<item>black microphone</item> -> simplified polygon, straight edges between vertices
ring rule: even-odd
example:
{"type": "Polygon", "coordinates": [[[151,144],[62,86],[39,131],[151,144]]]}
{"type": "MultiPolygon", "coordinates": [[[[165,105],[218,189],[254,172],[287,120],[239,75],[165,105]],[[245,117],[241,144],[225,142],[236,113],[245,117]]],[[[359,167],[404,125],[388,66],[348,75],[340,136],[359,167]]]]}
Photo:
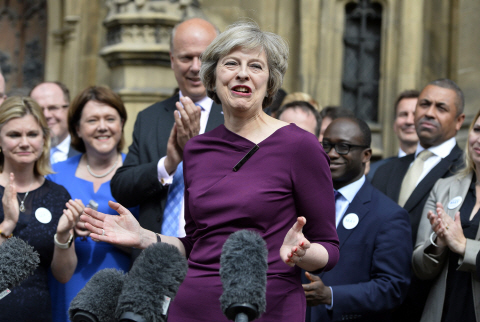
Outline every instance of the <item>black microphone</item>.
{"type": "Polygon", "coordinates": [[[268,266],[268,251],[266,247],[266,243],[258,233],[246,230],[240,230],[231,234],[223,246],[220,261],[220,275],[224,291],[220,298],[221,306],[225,316],[230,320],[238,322],[246,322],[256,319],[265,312],[266,306],[266,285],[267,279],[266,275],[268,266]]]}
{"type": "Polygon", "coordinates": [[[5,241],[0,245],[0,299],[11,293],[10,289],[17,285],[24,280],[30,275],[32,275],[40,262],[39,254],[35,251],[33,247],[23,240],[15,237],[11,237],[5,241]]]}
{"type": "Polygon", "coordinates": [[[124,272],[109,268],[101,270],[94,274],[91,278],[71,302],[69,308],[69,317],[72,322],[115,322],[114,315],[118,298],[122,290],[125,278],[124,272]]]}
{"type": "Polygon", "coordinates": [[[134,321],[138,322],[143,321],[166,321],[168,309],[170,301],[174,299],[180,285],[183,281],[186,275],[188,266],[186,259],[175,246],[160,242],[154,244],[143,250],[134,263],[125,280],[124,286],[118,301],[115,316],[120,322],[134,321]]]}

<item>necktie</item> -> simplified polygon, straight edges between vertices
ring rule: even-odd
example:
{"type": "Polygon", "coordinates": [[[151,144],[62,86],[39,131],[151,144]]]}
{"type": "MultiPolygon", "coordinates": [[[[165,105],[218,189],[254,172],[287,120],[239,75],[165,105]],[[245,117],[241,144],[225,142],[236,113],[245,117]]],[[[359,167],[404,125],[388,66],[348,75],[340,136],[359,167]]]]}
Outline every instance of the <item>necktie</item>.
{"type": "Polygon", "coordinates": [[[423,171],[424,162],[434,154],[430,150],[425,150],[420,152],[416,158],[412,165],[407,172],[402,182],[400,193],[398,201],[398,204],[403,207],[415,188],[418,180],[421,175],[423,171]]]}
{"type": "Polygon", "coordinates": [[[342,198],[343,196],[339,191],[335,190],[334,190],[335,203],[336,217],[336,226],[338,226],[338,224],[341,218],[339,218],[343,215],[343,211],[344,203],[342,202],[342,198]]]}
{"type": "Polygon", "coordinates": [[[175,174],[174,175],[172,183],[169,187],[166,206],[164,212],[162,226],[162,234],[167,236],[171,236],[178,237],[178,227],[180,219],[179,217],[180,215],[184,193],[183,165],[183,160],[178,166],[175,174]]]}

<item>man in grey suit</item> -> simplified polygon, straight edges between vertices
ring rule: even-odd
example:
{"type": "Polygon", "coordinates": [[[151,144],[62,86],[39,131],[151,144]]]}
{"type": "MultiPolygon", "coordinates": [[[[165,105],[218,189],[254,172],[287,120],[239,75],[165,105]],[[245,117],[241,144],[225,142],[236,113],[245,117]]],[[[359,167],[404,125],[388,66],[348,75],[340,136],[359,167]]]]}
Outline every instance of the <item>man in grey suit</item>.
{"type": "MultiPolygon", "coordinates": [[[[218,34],[217,29],[210,23],[202,19],[194,18],[183,22],[175,27],[172,33],[171,49],[170,53],[171,63],[180,91],[179,93],[161,102],[155,103],[138,114],[134,128],[133,140],[123,166],[119,168],[111,181],[111,188],[113,197],[124,206],[129,207],[140,205],[139,223],[144,228],[160,233],[162,228],[162,224],[169,187],[178,166],[183,158],[183,149],[187,141],[194,136],[210,130],[223,123],[224,118],[220,106],[207,97],[205,88],[199,78],[200,63],[199,56],[218,34]]],[[[182,222],[178,223],[179,230],[183,229],[182,222]]],[[[181,236],[182,232],[180,231],[174,235],[181,236]]]]}
{"type": "Polygon", "coordinates": [[[1,70],[0,68],[0,106],[7,97],[6,93],[5,92],[5,80],[1,70]]]}
{"type": "Polygon", "coordinates": [[[72,156],[79,154],[79,152],[72,147],[70,143],[71,141],[67,123],[68,111],[70,104],[70,94],[68,89],[62,82],[44,82],[37,85],[31,90],[30,95],[41,107],[51,132],[51,143],[50,160],[52,164],[63,161],[72,156]]]}
{"type": "MultiPolygon", "coordinates": [[[[415,112],[415,126],[419,141],[416,152],[388,163],[378,169],[372,181],[373,185],[407,210],[409,214],[412,227],[412,246],[415,241],[422,212],[430,191],[438,179],[448,177],[463,165],[462,151],[457,144],[455,138],[456,133],[461,127],[465,118],[463,113],[464,103],[463,93],[456,83],[448,79],[441,79],[430,82],[422,91],[419,96],[415,112]],[[413,176],[415,170],[418,175],[413,176]]],[[[398,321],[419,321],[428,290],[428,286],[413,277],[410,289],[402,309],[395,316],[398,321]]]]}

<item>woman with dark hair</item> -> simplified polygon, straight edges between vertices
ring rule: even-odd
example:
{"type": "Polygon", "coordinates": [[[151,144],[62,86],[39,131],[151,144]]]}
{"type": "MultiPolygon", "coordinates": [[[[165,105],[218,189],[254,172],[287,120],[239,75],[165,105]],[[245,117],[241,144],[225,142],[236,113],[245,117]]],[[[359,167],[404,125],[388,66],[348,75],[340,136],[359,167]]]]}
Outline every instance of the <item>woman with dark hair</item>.
{"type": "MultiPolygon", "coordinates": [[[[64,186],[71,195],[82,200],[84,204],[110,214],[117,214],[107,206],[108,200],[113,200],[110,188],[110,181],[116,170],[121,166],[125,156],[121,151],[124,145],[123,127],[127,118],[126,110],[120,96],[106,87],[92,86],[81,92],[73,101],[69,110],[68,121],[72,147],[82,153],[63,162],[53,164],[53,170],[57,173],[49,175],[48,179],[64,186]]],[[[55,279],[50,279],[53,308],[53,321],[68,321],[68,309],[70,302],[96,272],[104,268],[116,268],[127,272],[130,264],[129,254],[119,248],[106,243],[97,243],[88,236],[89,232],[83,228],[84,223],[79,222],[76,227],[76,240],[75,249],[78,259],[78,265],[71,279],[65,284],[60,284],[55,279]]],[[[134,214],[138,212],[135,207],[134,214]]]]}
{"type": "Polygon", "coordinates": [[[64,283],[69,280],[77,264],[73,243],[73,228],[78,221],[84,205],[78,200],[73,201],[65,188],[45,179],[44,176],[52,172],[50,166],[50,136],[48,126],[40,107],[33,99],[26,97],[10,97],[0,105],[0,195],[2,202],[0,209],[0,243],[13,236],[23,239],[40,254],[40,265],[28,279],[12,289],[10,294],[0,300],[0,321],[51,321],[51,307],[47,274],[49,267],[55,278],[64,283]]]}
{"type": "Polygon", "coordinates": [[[480,283],[476,274],[479,268],[477,259],[480,248],[480,111],[478,111],[470,126],[465,151],[465,167],[452,177],[438,180],[432,190],[424,208],[418,231],[413,256],[413,268],[416,275],[421,279],[432,280],[432,284],[422,316],[421,322],[440,321],[460,321],[471,322],[480,321],[480,283]]]}
{"type": "MultiPolygon", "coordinates": [[[[315,136],[297,127],[270,117],[262,110],[270,105],[283,80],[287,68],[288,46],[282,38],[275,34],[261,31],[255,23],[243,22],[232,25],[215,39],[202,54],[200,76],[211,98],[222,105],[226,123],[209,132],[195,137],[188,141],[183,152],[185,188],[185,238],[178,238],[158,235],[141,227],[123,206],[111,203],[121,216],[111,216],[88,210],[80,217],[96,239],[143,249],[159,239],[177,247],[188,259],[189,269],[187,275],[170,307],[168,322],[226,321],[218,302],[223,291],[219,274],[221,249],[229,235],[238,230],[247,229],[258,232],[266,242],[268,250],[267,295],[266,311],[258,321],[305,322],[306,301],[300,278],[301,268],[310,271],[330,270],[339,259],[338,240],[335,225],[335,211],[332,181],[327,157],[315,136]],[[239,163],[248,153],[251,157],[244,163],[239,163]]],[[[169,140],[170,148],[174,148],[175,140],[169,140]]]]}

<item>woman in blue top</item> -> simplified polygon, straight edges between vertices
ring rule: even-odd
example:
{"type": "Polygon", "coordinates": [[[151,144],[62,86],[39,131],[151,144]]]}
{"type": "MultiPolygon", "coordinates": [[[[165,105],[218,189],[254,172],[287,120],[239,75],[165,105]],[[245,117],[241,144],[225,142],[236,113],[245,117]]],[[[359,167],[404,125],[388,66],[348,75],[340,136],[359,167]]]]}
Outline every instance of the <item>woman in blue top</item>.
{"type": "MultiPolygon", "coordinates": [[[[98,206],[98,210],[106,213],[117,214],[107,204],[109,200],[114,200],[111,194],[110,181],[116,170],[122,165],[125,155],[120,152],[124,145],[123,129],[127,116],[121,97],[106,87],[93,86],[86,89],[75,98],[69,110],[68,121],[72,147],[83,153],[62,162],[54,164],[53,169],[56,173],[48,176],[50,180],[64,186],[73,197],[82,200],[85,205],[98,206]]],[[[127,271],[130,265],[130,258],[128,253],[121,249],[110,244],[102,242],[97,243],[88,236],[89,232],[84,229],[83,223],[79,222],[76,227],[75,249],[78,259],[78,264],[73,276],[68,283],[62,284],[50,277],[50,284],[53,314],[53,321],[68,321],[68,309],[70,302],[96,272],[104,268],[114,268],[127,271]]],[[[139,209],[133,209],[136,215],[139,209]]]]}

